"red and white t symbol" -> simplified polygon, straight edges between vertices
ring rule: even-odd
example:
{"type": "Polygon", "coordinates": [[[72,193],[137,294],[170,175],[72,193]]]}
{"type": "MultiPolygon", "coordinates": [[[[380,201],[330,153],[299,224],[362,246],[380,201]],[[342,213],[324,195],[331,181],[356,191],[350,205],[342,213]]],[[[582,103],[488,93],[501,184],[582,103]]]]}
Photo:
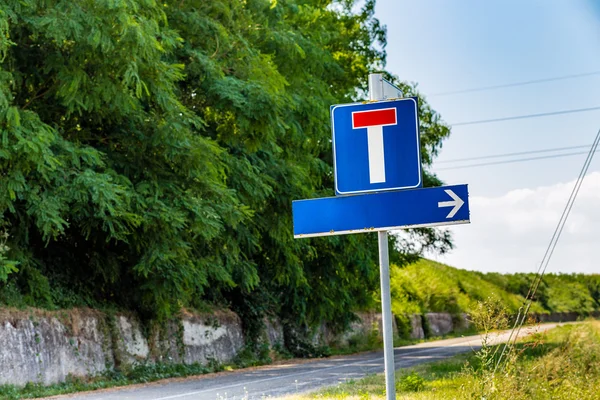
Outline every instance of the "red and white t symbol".
{"type": "Polygon", "coordinates": [[[368,149],[369,171],[370,183],[381,183],[386,181],[384,151],[383,126],[397,125],[396,108],[381,109],[368,111],[352,112],[352,125],[353,129],[360,129],[367,128],[368,149]]]}

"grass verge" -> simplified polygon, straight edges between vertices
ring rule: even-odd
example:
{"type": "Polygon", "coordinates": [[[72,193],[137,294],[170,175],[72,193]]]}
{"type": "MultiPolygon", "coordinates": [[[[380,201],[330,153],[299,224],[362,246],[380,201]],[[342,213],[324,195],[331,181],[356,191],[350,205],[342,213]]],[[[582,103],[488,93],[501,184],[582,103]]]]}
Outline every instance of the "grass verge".
{"type": "MultiPolygon", "coordinates": [[[[535,334],[519,342],[510,352],[503,367],[494,372],[498,354],[493,346],[475,354],[457,356],[441,362],[420,365],[414,368],[397,372],[396,377],[397,398],[411,400],[478,399],[494,400],[507,399],[513,400],[530,399],[570,399],[590,400],[600,398],[600,321],[589,321],[582,324],[561,326],[545,333],[535,334]]],[[[286,400],[341,399],[356,400],[371,399],[385,399],[383,375],[373,375],[358,381],[351,381],[313,394],[287,397],[286,400]]]]}

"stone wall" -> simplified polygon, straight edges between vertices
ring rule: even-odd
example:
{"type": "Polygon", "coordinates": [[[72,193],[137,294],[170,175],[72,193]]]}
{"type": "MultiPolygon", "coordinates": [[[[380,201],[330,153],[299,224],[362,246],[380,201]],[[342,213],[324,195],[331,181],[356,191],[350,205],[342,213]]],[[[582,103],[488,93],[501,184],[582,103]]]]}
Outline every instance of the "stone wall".
{"type": "Polygon", "coordinates": [[[219,311],[209,314],[194,314],[186,313],[180,321],[167,324],[162,328],[154,330],[149,339],[144,335],[141,324],[134,316],[128,315],[111,316],[91,310],[74,310],[54,312],[7,310],[0,310],[0,384],[25,385],[28,381],[50,384],[64,381],[69,375],[82,377],[96,375],[116,366],[131,365],[159,361],[163,362],[206,363],[213,361],[223,363],[230,362],[244,345],[241,321],[235,313],[228,311],[219,311]]]}
{"type": "MultiPolygon", "coordinates": [[[[353,336],[362,335],[367,336],[371,334],[376,334],[381,340],[383,333],[383,322],[381,313],[371,312],[360,312],[356,314],[359,319],[351,324],[349,329],[338,337],[333,339],[340,345],[346,345],[353,336]]],[[[394,333],[398,332],[395,319],[392,319],[392,328],[394,333]]]]}
{"type": "Polygon", "coordinates": [[[284,337],[283,326],[277,318],[271,317],[267,317],[263,320],[265,328],[265,335],[264,340],[268,343],[271,348],[276,348],[284,345],[284,337]]]}
{"type": "Polygon", "coordinates": [[[96,313],[75,311],[68,313],[42,313],[38,311],[29,312],[0,310],[0,384],[24,385],[28,382],[38,382],[49,384],[64,381],[68,375],[93,375],[105,370],[106,366],[114,363],[110,350],[112,346],[111,339],[96,313]]]}
{"type": "Polygon", "coordinates": [[[230,361],[234,358],[244,345],[244,338],[242,330],[242,324],[238,315],[230,311],[220,311],[210,315],[187,315],[183,320],[183,341],[184,351],[183,362],[187,364],[197,363],[204,364],[210,361],[215,361],[221,363],[230,361]]]}
{"type": "Polygon", "coordinates": [[[447,334],[453,331],[453,322],[452,315],[448,313],[426,313],[425,317],[429,331],[430,336],[442,336],[447,334]]]}
{"type": "Polygon", "coordinates": [[[410,338],[415,339],[424,339],[425,337],[425,332],[423,328],[423,325],[422,316],[418,314],[412,314],[408,317],[410,318],[411,329],[410,334],[410,338]]]}
{"type": "MultiPolygon", "coordinates": [[[[14,310],[0,309],[0,384],[24,385],[28,382],[55,383],[63,381],[69,376],[92,376],[113,368],[153,362],[192,363],[206,364],[212,362],[226,363],[232,361],[245,344],[241,319],[234,312],[221,310],[205,314],[183,313],[181,319],[145,328],[133,314],[107,315],[97,311],[85,309],[51,312],[36,310],[14,310]]],[[[407,330],[412,338],[422,339],[426,336],[439,336],[468,328],[469,320],[465,314],[454,316],[443,313],[428,313],[424,315],[409,315],[410,325],[407,330]]],[[[324,324],[313,331],[311,339],[315,345],[346,345],[353,336],[377,334],[381,337],[382,329],[381,313],[358,313],[358,320],[352,324],[347,332],[335,334],[324,324]]],[[[264,340],[271,348],[284,344],[284,334],[281,323],[275,318],[266,318],[264,340]]],[[[539,321],[565,321],[577,319],[577,314],[564,313],[538,316],[539,321]]],[[[398,329],[394,323],[394,333],[398,329]]]]}
{"type": "Polygon", "coordinates": [[[116,344],[118,363],[127,364],[132,364],[144,362],[150,358],[150,349],[147,338],[143,335],[141,325],[137,319],[132,316],[118,315],[113,322],[116,326],[117,333],[116,337],[110,338],[115,340],[116,344]]]}

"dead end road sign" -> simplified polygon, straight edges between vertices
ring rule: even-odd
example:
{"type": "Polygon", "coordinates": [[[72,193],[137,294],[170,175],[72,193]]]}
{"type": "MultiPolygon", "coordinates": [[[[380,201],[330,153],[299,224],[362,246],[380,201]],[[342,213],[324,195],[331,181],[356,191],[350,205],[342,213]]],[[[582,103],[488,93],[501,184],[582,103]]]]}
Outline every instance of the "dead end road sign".
{"type": "Polygon", "coordinates": [[[417,188],[422,186],[422,177],[420,157],[419,128],[417,115],[417,98],[408,98],[388,101],[337,105],[331,108],[336,195],[342,195],[417,188]]]}
{"type": "Polygon", "coordinates": [[[417,98],[402,98],[401,90],[385,80],[381,74],[369,74],[369,93],[371,102],[337,105],[331,107],[336,197],[292,201],[294,237],[300,238],[370,232],[378,231],[386,393],[386,400],[395,400],[393,341],[387,230],[420,227],[470,223],[470,217],[467,185],[460,185],[422,189],[422,175],[420,153],[420,141],[417,98]]]}

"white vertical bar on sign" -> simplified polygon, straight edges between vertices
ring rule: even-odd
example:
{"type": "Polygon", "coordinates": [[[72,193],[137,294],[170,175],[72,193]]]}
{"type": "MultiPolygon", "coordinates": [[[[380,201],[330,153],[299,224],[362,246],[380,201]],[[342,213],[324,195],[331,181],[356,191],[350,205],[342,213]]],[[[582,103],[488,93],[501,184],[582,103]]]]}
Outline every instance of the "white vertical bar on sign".
{"type": "Polygon", "coordinates": [[[386,181],[385,170],[384,145],[383,136],[383,126],[367,126],[368,149],[369,169],[370,183],[381,183],[386,181]]]}
{"type": "MultiPolygon", "coordinates": [[[[380,183],[385,182],[385,164],[384,155],[383,132],[383,128],[380,126],[367,127],[368,143],[369,169],[370,183],[380,183]]],[[[368,78],[369,96],[370,100],[374,101],[383,99],[383,74],[370,74],[368,78]]]]}
{"type": "MultiPolygon", "coordinates": [[[[388,235],[387,231],[378,232],[379,257],[380,265],[380,275],[382,310],[382,322],[383,328],[384,350],[385,381],[386,385],[386,400],[395,400],[396,396],[395,385],[395,370],[392,321],[390,280],[389,263],[388,235]]],[[[369,97],[371,101],[384,100],[383,85],[383,74],[370,74],[368,78],[369,90],[369,97]]],[[[381,159],[383,163],[383,136],[381,132],[381,141],[382,155],[381,159]]],[[[371,154],[368,155],[371,161],[371,154]]],[[[379,127],[382,133],[382,127],[379,127]]],[[[371,136],[369,130],[369,138],[371,136]]]]}

